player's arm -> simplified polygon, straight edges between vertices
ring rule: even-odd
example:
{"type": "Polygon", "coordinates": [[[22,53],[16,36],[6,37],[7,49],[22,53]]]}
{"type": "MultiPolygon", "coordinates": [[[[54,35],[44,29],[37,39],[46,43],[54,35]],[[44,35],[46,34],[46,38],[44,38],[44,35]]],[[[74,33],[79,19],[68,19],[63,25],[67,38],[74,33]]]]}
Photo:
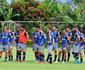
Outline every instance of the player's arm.
{"type": "Polygon", "coordinates": [[[46,43],[47,39],[45,33],[44,33],[43,37],[44,35],[44,45],[46,43]]]}
{"type": "Polygon", "coordinates": [[[59,31],[58,34],[58,39],[60,40],[61,37],[59,31]]]}
{"type": "Polygon", "coordinates": [[[51,39],[49,39],[52,44],[53,42],[53,33],[50,33],[49,38],[51,39]]]}
{"type": "Polygon", "coordinates": [[[14,32],[12,32],[12,37],[13,35],[14,40],[13,44],[15,44],[16,37],[14,32]]]}
{"type": "Polygon", "coordinates": [[[83,41],[85,42],[85,37],[83,41]]]}
{"type": "Polygon", "coordinates": [[[16,37],[14,32],[13,31],[12,33],[15,41],[16,37]]]}
{"type": "Polygon", "coordinates": [[[72,35],[72,33],[70,33],[68,37],[68,40],[71,41],[72,35]]]}
{"type": "Polygon", "coordinates": [[[29,40],[29,35],[26,31],[25,34],[26,38],[27,36],[27,40],[29,40]]]}
{"type": "Polygon", "coordinates": [[[78,34],[77,33],[77,38],[79,42],[80,40],[81,36],[78,34]]]}
{"type": "Polygon", "coordinates": [[[84,42],[85,42],[85,38],[83,34],[81,37],[83,41],[84,42]]]}

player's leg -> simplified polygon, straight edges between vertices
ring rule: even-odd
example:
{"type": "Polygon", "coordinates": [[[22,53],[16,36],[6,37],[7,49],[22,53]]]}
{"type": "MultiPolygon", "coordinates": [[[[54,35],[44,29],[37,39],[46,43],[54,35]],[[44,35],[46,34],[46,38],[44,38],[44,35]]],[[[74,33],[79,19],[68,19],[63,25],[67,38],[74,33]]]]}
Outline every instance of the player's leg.
{"type": "Polygon", "coordinates": [[[50,45],[48,45],[48,53],[46,61],[48,62],[49,61],[49,57],[50,45]]]}
{"type": "Polygon", "coordinates": [[[52,63],[52,54],[53,46],[52,45],[48,45],[48,55],[46,61],[50,63],[51,65],[52,63]]]}
{"type": "Polygon", "coordinates": [[[22,61],[25,61],[26,57],[26,51],[27,45],[26,44],[22,44],[22,49],[23,57],[22,61]]]}
{"type": "Polygon", "coordinates": [[[69,63],[70,57],[71,45],[68,45],[67,49],[67,53],[68,57],[67,55],[67,60],[69,63]]]}
{"type": "Polygon", "coordinates": [[[12,52],[13,48],[13,44],[10,44],[9,47],[9,52],[8,50],[9,57],[9,61],[13,61],[13,53],[12,52]]]}
{"type": "Polygon", "coordinates": [[[38,44],[33,44],[33,49],[35,57],[36,62],[40,61],[39,60],[39,56],[38,53],[39,55],[38,48],[38,44]]]}
{"type": "Polygon", "coordinates": [[[75,60],[74,64],[77,64],[78,62],[79,57],[79,53],[72,52],[73,56],[75,60]]]}
{"type": "Polygon", "coordinates": [[[68,63],[70,59],[70,51],[68,51],[68,55],[67,59],[68,63]]]}
{"type": "Polygon", "coordinates": [[[79,60],[79,48],[77,44],[74,44],[73,51],[72,53],[75,60],[74,64],[75,64],[79,63],[78,58],[79,60]]]}
{"type": "Polygon", "coordinates": [[[0,51],[0,60],[2,56],[2,51],[0,51]]]}
{"type": "Polygon", "coordinates": [[[19,50],[18,43],[16,43],[16,61],[20,60],[19,59],[19,50]]]}
{"type": "Polygon", "coordinates": [[[62,63],[65,63],[66,62],[67,54],[67,50],[65,46],[63,49],[63,58],[62,63]]]}
{"type": "Polygon", "coordinates": [[[21,61],[21,45],[22,47],[21,43],[18,43],[18,56],[20,63],[21,61]]]}
{"type": "Polygon", "coordinates": [[[57,56],[58,52],[57,51],[58,47],[58,43],[54,43],[53,48],[54,46],[54,62],[57,62],[57,56]]]}
{"type": "Polygon", "coordinates": [[[44,51],[44,46],[39,46],[39,59],[40,63],[43,63],[44,61],[44,56],[45,58],[44,54],[43,49],[44,51]]]}
{"type": "Polygon", "coordinates": [[[62,50],[60,48],[58,51],[58,61],[59,63],[61,58],[62,52],[62,50]]]}
{"type": "Polygon", "coordinates": [[[54,62],[56,62],[57,58],[57,49],[55,49],[54,52],[54,62]]]}
{"type": "Polygon", "coordinates": [[[64,59],[64,51],[62,49],[62,60],[61,60],[63,63],[64,59]]]}
{"type": "Polygon", "coordinates": [[[81,44],[80,49],[80,63],[83,63],[84,53],[84,44],[81,44]]]}
{"type": "Polygon", "coordinates": [[[8,45],[3,45],[3,50],[5,53],[5,63],[7,61],[8,55],[8,51],[9,49],[8,45]]]}
{"type": "Polygon", "coordinates": [[[13,46],[14,48],[13,42],[10,50],[10,53],[11,61],[13,61],[13,46]]]}
{"type": "Polygon", "coordinates": [[[83,63],[84,51],[82,49],[80,52],[80,63],[83,63]]]}
{"type": "Polygon", "coordinates": [[[35,57],[37,63],[39,60],[39,52],[37,51],[35,51],[35,57]]]}
{"type": "Polygon", "coordinates": [[[3,49],[1,44],[0,47],[0,59],[2,57],[3,49]]]}

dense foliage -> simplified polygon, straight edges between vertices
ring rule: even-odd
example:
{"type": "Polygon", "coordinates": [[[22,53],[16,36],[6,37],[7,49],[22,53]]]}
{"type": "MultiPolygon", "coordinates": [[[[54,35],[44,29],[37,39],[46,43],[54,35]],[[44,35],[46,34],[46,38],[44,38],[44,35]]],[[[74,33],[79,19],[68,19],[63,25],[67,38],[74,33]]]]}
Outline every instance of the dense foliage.
{"type": "Polygon", "coordinates": [[[25,27],[26,25],[27,30],[32,31],[33,31],[33,27],[37,25],[40,25],[43,29],[45,32],[48,26],[52,26],[56,25],[54,26],[56,27],[60,30],[63,30],[68,23],[71,27],[72,29],[75,24],[76,24],[80,26],[81,24],[81,27],[85,25],[85,4],[84,6],[85,0],[72,0],[72,3],[65,3],[57,2],[57,0],[45,0],[42,2],[41,2],[34,0],[12,0],[14,1],[10,4],[5,1],[7,0],[0,0],[0,21],[10,21],[8,20],[17,21],[43,21],[41,22],[28,22],[30,23],[26,22],[22,23],[20,22],[18,23],[24,24],[25,27]],[[60,22],[61,22],[61,24],[57,23],[60,22]],[[46,24],[42,24],[44,23],[45,22],[45,23],[46,24]],[[51,24],[49,24],[47,23],[51,23],[51,24]],[[56,23],[54,24],[52,24],[52,23],[56,23]],[[49,22],[46,22],[45,21],[47,21],[49,22]]]}

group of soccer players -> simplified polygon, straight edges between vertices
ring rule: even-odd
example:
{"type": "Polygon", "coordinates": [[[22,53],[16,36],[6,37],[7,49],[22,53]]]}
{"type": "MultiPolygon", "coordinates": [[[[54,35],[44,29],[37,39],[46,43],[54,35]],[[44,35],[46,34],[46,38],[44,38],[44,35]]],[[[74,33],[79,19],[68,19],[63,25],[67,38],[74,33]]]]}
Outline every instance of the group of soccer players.
{"type": "Polygon", "coordinates": [[[4,28],[2,32],[1,34],[0,32],[0,59],[2,56],[3,52],[5,52],[5,61],[10,60],[8,61],[13,61],[13,53],[12,55],[13,51],[12,53],[14,46],[16,46],[16,61],[19,61],[20,62],[25,60],[26,50],[27,45],[26,44],[28,38],[29,38],[28,34],[22,25],[21,27],[17,28],[17,31],[15,33],[11,31],[8,27],[4,27],[4,28]]]}
{"type": "MultiPolygon", "coordinates": [[[[36,26],[35,28],[35,32],[32,33],[32,35],[33,49],[35,56],[35,58],[37,63],[41,63],[45,62],[45,59],[44,50],[47,43],[47,48],[48,52],[47,50],[48,53],[46,61],[47,62],[51,64],[54,62],[55,63],[61,62],[64,63],[69,62],[71,51],[75,60],[74,64],[75,62],[75,64],[79,63],[83,63],[84,56],[85,44],[85,32],[84,34],[82,30],[79,30],[78,26],[74,26],[74,30],[72,33],[69,26],[65,27],[67,28],[61,32],[60,32],[55,28],[51,27],[47,28],[48,32],[47,34],[45,33],[44,32],[40,27],[41,26],[36,26]],[[71,50],[72,48],[72,52],[71,50]],[[54,54],[53,53],[54,50],[54,54]],[[52,56],[54,55],[54,57],[52,56]],[[54,60],[52,59],[54,58],[54,60]],[[79,60],[80,58],[80,62],[79,60]]],[[[4,32],[0,33],[0,59],[2,56],[4,51],[5,53],[5,61],[10,60],[8,61],[13,61],[13,54],[12,54],[13,52],[12,51],[15,45],[16,47],[16,61],[23,62],[21,61],[25,61],[26,56],[26,52],[27,44],[26,44],[29,39],[29,36],[27,32],[26,31],[24,26],[20,26],[22,27],[17,28],[16,32],[12,32],[8,27],[4,27],[3,31],[4,32]]]]}
{"type": "Polygon", "coordinates": [[[46,36],[42,29],[38,26],[37,28],[36,26],[35,32],[33,34],[33,44],[34,42],[33,47],[33,49],[35,54],[36,62],[40,63],[44,62],[44,57],[45,57],[43,52],[46,42],[47,42],[48,55],[46,61],[51,64],[54,62],[55,63],[61,62],[64,63],[69,62],[71,51],[75,60],[74,64],[75,62],[75,64],[79,63],[83,63],[84,54],[85,44],[85,35],[82,31],[82,30],[80,31],[76,25],[74,28],[73,34],[71,31],[69,26],[67,26],[65,30],[64,30],[60,33],[59,31],[54,28],[50,27],[48,29],[48,33],[46,36]],[[53,55],[52,51],[54,51],[54,61],[52,56],[53,55]],[[61,40],[61,44],[60,44],[61,46],[59,47],[59,44],[61,40]],[[70,50],[73,49],[73,51],[70,50]],[[73,44],[72,42],[73,40],[73,44]],[[80,62],[79,60],[80,58],[80,62]]]}

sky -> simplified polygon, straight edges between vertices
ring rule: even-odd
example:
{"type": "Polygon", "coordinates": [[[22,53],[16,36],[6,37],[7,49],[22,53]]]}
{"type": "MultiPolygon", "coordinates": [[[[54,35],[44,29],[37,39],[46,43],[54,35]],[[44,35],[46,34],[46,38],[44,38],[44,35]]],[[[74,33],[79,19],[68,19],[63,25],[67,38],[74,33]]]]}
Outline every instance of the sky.
{"type": "MultiPolygon", "coordinates": [[[[60,1],[63,3],[65,3],[70,1],[72,0],[57,0],[60,1]]],[[[5,0],[10,4],[11,2],[11,0],[5,0]]],[[[42,1],[44,0],[37,0],[41,2],[42,1]]]]}
{"type": "Polygon", "coordinates": [[[10,5],[11,3],[11,1],[13,0],[6,0],[10,5]]]}

